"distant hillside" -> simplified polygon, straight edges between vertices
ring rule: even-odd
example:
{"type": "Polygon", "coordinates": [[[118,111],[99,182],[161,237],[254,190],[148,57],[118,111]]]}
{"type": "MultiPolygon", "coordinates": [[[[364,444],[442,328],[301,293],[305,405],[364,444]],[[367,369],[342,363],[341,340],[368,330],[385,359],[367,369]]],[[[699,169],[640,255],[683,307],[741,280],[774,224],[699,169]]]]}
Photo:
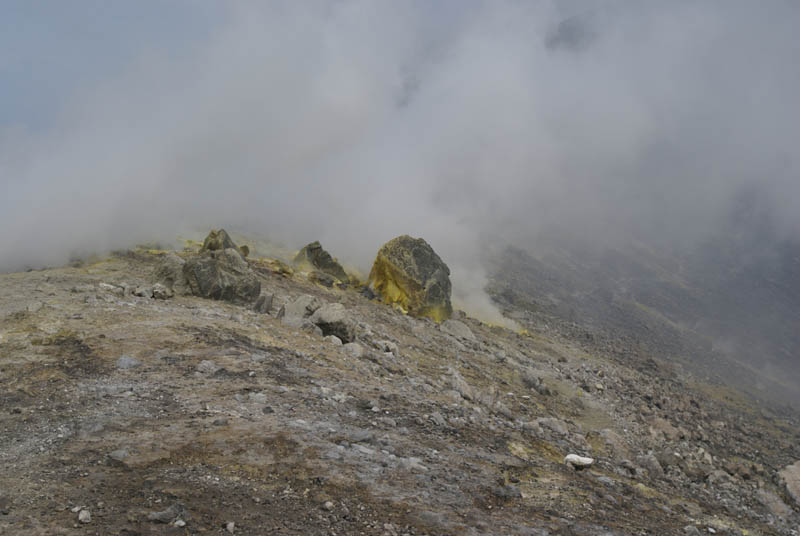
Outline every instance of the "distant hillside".
{"type": "Polygon", "coordinates": [[[568,334],[585,331],[584,340],[621,358],[634,354],[672,360],[711,375],[730,379],[760,395],[796,402],[800,383],[800,367],[796,356],[800,355],[800,244],[778,240],[764,230],[745,232],[735,228],[725,235],[720,235],[682,252],[657,251],[636,243],[623,248],[577,247],[552,242],[534,251],[511,247],[494,257],[489,292],[506,313],[531,326],[539,325],[568,334]]]}

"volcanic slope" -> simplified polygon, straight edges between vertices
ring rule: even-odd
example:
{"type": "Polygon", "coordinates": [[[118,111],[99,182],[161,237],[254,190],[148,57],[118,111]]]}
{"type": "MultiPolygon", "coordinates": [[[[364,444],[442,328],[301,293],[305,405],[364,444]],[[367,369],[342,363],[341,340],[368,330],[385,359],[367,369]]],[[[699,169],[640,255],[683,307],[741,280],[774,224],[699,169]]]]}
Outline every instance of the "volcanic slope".
{"type": "Polygon", "coordinates": [[[323,288],[273,262],[247,260],[273,299],[271,312],[190,296],[155,299],[149,296],[164,253],[134,249],[93,264],[0,275],[0,534],[145,534],[468,535],[491,534],[549,535],[684,534],[792,534],[800,521],[794,502],[777,472],[800,458],[797,416],[787,411],[760,409],[733,389],[701,382],[679,368],[643,355],[628,364],[594,355],[566,335],[521,334],[484,324],[457,312],[447,324],[414,318],[366,298],[354,288],[323,288]],[[356,328],[356,343],[346,344],[276,318],[280,307],[306,295],[328,304],[341,303],[356,328]],[[580,472],[563,463],[567,454],[593,457],[594,465],[580,472]]]}

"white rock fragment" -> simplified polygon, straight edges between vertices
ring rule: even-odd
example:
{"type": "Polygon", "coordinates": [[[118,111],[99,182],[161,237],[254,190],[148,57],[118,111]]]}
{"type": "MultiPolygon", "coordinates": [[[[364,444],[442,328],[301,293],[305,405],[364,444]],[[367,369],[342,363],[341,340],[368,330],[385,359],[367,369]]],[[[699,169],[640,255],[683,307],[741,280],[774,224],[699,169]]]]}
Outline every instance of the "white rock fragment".
{"type": "Polygon", "coordinates": [[[569,454],[564,458],[564,463],[572,466],[577,469],[583,469],[588,467],[593,464],[594,458],[584,457],[574,454],[569,454]]]}
{"type": "Polygon", "coordinates": [[[91,514],[89,510],[83,509],[79,511],[78,517],[78,521],[82,523],[87,524],[91,522],[91,514]]]}

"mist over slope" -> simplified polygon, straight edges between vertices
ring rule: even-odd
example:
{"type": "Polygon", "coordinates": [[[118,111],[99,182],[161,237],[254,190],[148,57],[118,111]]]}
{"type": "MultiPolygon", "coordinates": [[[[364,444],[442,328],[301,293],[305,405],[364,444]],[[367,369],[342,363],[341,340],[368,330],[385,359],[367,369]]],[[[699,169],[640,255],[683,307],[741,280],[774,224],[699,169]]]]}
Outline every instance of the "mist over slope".
{"type": "MultiPolygon", "coordinates": [[[[485,293],[484,245],[502,243],[535,249],[543,236],[574,236],[588,243],[615,247],[637,241],[662,252],[691,250],[728,233],[731,211],[751,191],[770,226],[770,241],[743,241],[725,256],[772,258],[771,244],[795,244],[800,220],[794,205],[800,194],[798,140],[800,74],[796,33],[800,10],[793,2],[730,2],[647,4],[636,2],[350,2],[174,4],[165,12],[148,3],[132,7],[84,2],[48,9],[11,2],[3,22],[0,78],[9,93],[0,105],[0,225],[0,271],[62,263],[72,254],[128,245],[144,239],[170,239],[188,230],[222,225],[273,237],[297,247],[317,238],[348,263],[367,268],[380,243],[402,233],[425,237],[452,267],[455,293],[479,308],[492,309],[485,293]]],[[[727,257],[708,251],[701,262],[714,266],[727,257]]],[[[723,296],[734,296],[739,284],[715,286],[723,296]]]]}

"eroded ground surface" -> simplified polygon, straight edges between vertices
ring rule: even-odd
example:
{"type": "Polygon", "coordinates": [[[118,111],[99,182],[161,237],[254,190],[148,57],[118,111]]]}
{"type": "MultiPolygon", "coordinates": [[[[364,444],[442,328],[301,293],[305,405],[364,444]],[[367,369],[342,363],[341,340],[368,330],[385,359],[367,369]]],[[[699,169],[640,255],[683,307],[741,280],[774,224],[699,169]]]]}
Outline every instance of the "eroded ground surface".
{"type": "Polygon", "coordinates": [[[697,534],[794,534],[800,519],[777,471],[800,458],[796,416],[758,408],[733,390],[700,382],[680,370],[647,358],[626,364],[592,354],[570,339],[520,334],[461,317],[474,337],[449,335],[431,321],[414,319],[365,298],[354,289],[326,289],[301,278],[260,270],[264,288],[276,294],[272,314],[260,314],[243,307],[192,297],[155,300],[121,290],[153,283],[160,254],[139,251],[86,266],[0,275],[0,534],[308,534],[312,535],[491,534],[697,534]],[[280,305],[307,293],[343,305],[358,323],[359,350],[283,324],[273,316],[280,305]],[[562,461],[570,452],[595,458],[593,467],[577,472],[562,461]]]}

